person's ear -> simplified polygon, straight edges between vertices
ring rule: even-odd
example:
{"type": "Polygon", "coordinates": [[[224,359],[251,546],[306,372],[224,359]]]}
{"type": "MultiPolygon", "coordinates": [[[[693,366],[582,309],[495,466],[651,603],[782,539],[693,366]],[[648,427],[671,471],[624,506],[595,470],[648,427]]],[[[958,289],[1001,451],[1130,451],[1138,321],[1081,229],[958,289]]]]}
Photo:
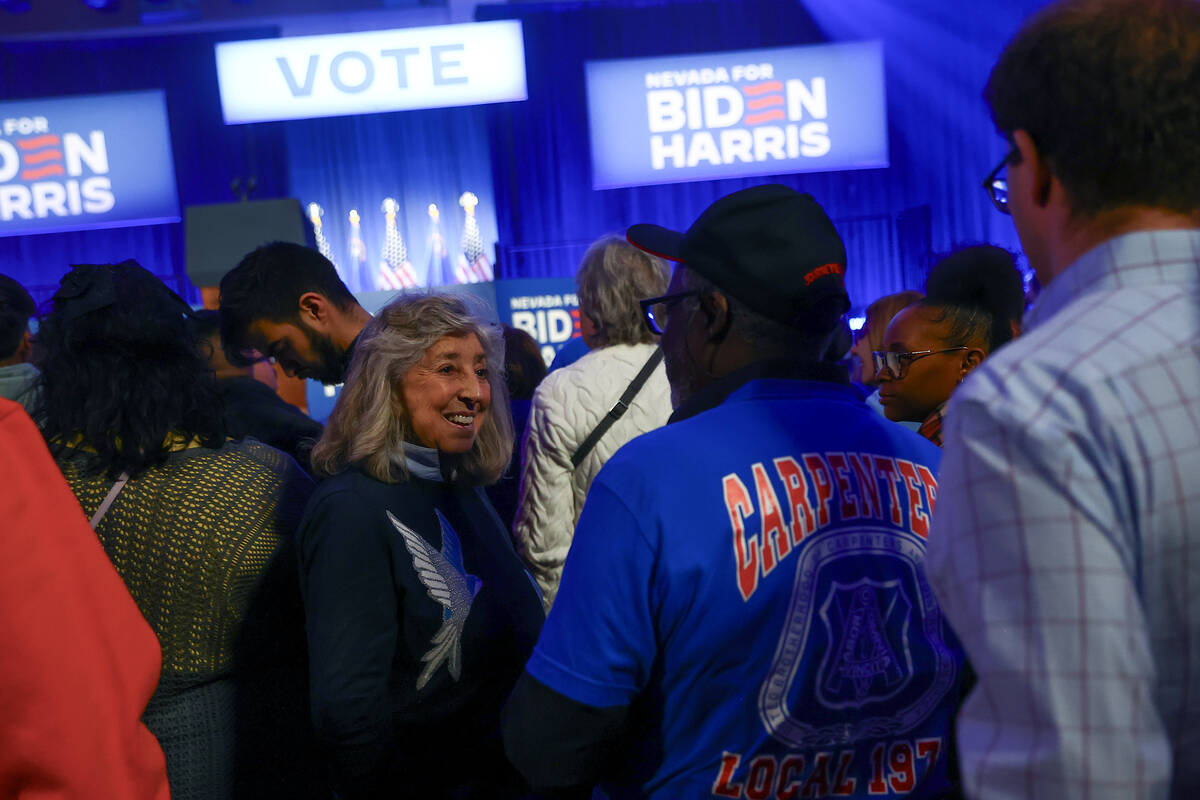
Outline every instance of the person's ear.
{"type": "Polygon", "coordinates": [[[705,331],[708,339],[712,341],[722,340],[727,334],[732,321],[728,300],[721,292],[711,292],[700,295],[699,301],[700,309],[705,318],[705,331]]]}
{"type": "Polygon", "coordinates": [[[31,332],[27,327],[23,334],[16,351],[17,360],[21,362],[25,362],[30,360],[31,350],[32,345],[31,340],[31,332]]]}
{"type": "Polygon", "coordinates": [[[317,326],[328,321],[330,309],[330,303],[324,296],[316,292],[306,292],[299,297],[298,308],[300,319],[313,326],[317,326]]]}
{"type": "MultiPolygon", "coordinates": [[[[1026,130],[1016,130],[1012,135],[1014,144],[1020,154],[1021,163],[1028,166],[1030,179],[1027,190],[1031,201],[1038,207],[1045,207],[1050,201],[1052,186],[1055,179],[1049,163],[1037,147],[1026,130]]],[[[1008,187],[1012,190],[1011,180],[1008,187]]]]}
{"type": "Polygon", "coordinates": [[[978,366],[984,359],[986,355],[985,351],[980,348],[971,348],[964,353],[962,361],[962,372],[960,380],[965,377],[978,366]]]}

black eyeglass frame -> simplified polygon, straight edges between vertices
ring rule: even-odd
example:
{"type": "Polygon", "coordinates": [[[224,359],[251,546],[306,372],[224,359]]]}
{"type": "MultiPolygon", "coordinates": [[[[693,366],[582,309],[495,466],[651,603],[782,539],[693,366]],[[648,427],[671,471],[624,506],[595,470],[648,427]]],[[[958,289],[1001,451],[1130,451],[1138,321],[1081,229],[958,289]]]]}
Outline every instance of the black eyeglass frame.
{"type": "Polygon", "coordinates": [[[665,307],[673,303],[691,296],[696,296],[700,294],[699,290],[692,290],[674,293],[639,300],[643,320],[651,333],[660,336],[664,334],[653,311],[654,306],[661,304],[665,307]]]}
{"type": "Polygon", "coordinates": [[[987,176],[981,184],[996,210],[1006,215],[1011,215],[1011,211],[1008,206],[1008,189],[1007,176],[1003,179],[998,177],[999,173],[1007,167],[1013,158],[1019,155],[1019,150],[1014,146],[987,176]],[[1000,199],[997,194],[998,187],[1004,193],[1004,200],[1000,199]],[[1002,188],[996,185],[1002,183],[1002,188]]]}
{"type": "Polygon", "coordinates": [[[938,350],[911,351],[907,352],[872,351],[872,362],[876,374],[886,368],[894,380],[903,380],[910,365],[914,362],[928,356],[958,351],[969,350],[969,346],[959,346],[938,350]],[[897,361],[894,369],[888,362],[892,360],[897,361]]]}

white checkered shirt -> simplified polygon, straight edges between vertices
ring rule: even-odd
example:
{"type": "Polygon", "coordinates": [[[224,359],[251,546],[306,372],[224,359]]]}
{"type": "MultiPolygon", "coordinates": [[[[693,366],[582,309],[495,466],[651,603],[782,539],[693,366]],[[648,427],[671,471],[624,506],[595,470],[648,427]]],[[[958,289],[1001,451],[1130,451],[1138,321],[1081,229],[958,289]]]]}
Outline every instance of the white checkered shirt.
{"type": "Polygon", "coordinates": [[[955,392],[947,413],[940,494],[927,554],[927,571],[949,620],[964,643],[980,681],[959,712],[957,731],[964,786],[971,799],[1200,798],[1200,229],[1124,234],[1087,253],[1052,282],[1026,317],[1025,334],[988,360],[955,392]]]}

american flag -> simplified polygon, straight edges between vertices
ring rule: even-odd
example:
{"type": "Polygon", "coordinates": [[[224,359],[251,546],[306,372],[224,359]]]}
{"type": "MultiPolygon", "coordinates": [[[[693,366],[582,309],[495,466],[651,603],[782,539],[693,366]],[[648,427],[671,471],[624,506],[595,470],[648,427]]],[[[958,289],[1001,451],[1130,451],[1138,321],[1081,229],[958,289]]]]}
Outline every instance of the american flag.
{"type": "Polygon", "coordinates": [[[478,199],[472,192],[465,192],[459,202],[465,212],[465,220],[462,239],[461,252],[455,272],[457,283],[472,283],[493,281],[494,277],[491,264],[484,252],[482,238],[475,215],[475,208],[478,204],[478,199]]]}
{"type": "Polygon", "coordinates": [[[315,242],[317,246],[317,250],[327,259],[336,266],[330,245],[323,232],[322,217],[324,213],[324,209],[318,204],[314,202],[309,204],[307,208],[309,217],[313,225],[314,229],[315,242]]]}
{"type": "Polygon", "coordinates": [[[346,270],[352,277],[349,287],[353,291],[360,291],[372,288],[372,281],[363,279],[363,274],[367,259],[366,248],[362,238],[361,225],[361,218],[357,209],[351,209],[348,216],[350,224],[349,246],[350,254],[350,263],[346,270]]]}
{"type": "Polygon", "coordinates": [[[418,287],[419,283],[412,265],[408,260],[406,247],[399,233],[396,223],[398,205],[394,199],[388,198],[383,201],[382,209],[386,216],[386,226],[385,239],[376,280],[376,288],[383,290],[398,290],[418,287]]]}

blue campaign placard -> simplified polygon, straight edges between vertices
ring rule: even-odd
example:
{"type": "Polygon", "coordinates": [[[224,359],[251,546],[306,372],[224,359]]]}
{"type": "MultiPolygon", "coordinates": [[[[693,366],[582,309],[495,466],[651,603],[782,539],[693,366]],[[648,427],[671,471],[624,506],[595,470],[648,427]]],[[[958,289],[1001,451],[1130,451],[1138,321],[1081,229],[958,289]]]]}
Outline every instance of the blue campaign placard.
{"type": "Polygon", "coordinates": [[[0,236],[173,222],[180,219],[170,135],[163,91],[145,91],[0,102],[0,236]]]}
{"type": "Polygon", "coordinates": [[[594,189],[796,172],[888,167],[887,123],[882,43],[871,41],[680,56],[589,62],[585,64],[594,189]]]}
{"type": "Polygon", "coordinates": [[[551,362],[558,351],[571,339],[580,335],[579,306],[574,278],[542,278],[496,281],[495,286],[496,308],[501,321],[528,333],[535,339],[547,364],[551,362]]]}

